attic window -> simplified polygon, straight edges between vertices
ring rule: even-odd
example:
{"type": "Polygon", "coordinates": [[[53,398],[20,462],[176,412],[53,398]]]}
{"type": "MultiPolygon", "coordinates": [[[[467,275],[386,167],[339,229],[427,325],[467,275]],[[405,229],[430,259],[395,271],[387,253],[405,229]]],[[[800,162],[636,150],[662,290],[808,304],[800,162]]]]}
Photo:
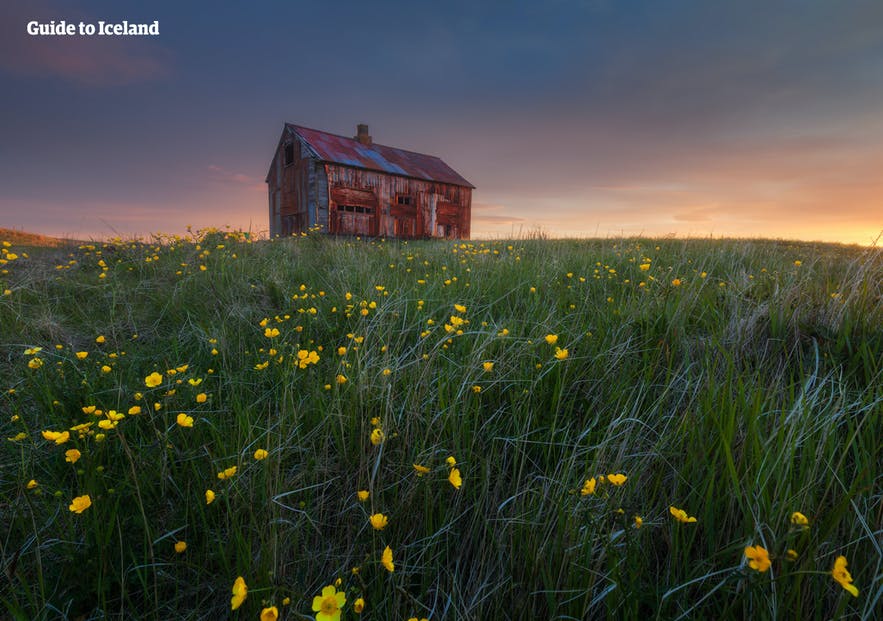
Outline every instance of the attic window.
{"type": "Polygon", "coordinates": [[[294,158],[294,148],[293,143],[288,142],[284,146],[284,164],[287,166],[293,164],[294,158]]]}
{"type": "Polygon", "coordinates": [[[412,196],[408,195],[397,195],[396,200],[397,205],[413,205],[413,200],[412,196]]]}

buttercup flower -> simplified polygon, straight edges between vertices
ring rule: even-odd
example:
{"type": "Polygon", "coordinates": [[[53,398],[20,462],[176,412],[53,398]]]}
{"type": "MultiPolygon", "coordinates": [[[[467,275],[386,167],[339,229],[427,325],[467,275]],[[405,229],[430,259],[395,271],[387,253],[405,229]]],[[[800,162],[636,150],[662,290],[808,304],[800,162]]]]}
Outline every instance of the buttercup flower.
{"type": "Polygon", "coordinates": [[[263,608],[260,615],[260,621],[277,621],[278,617],[278,610],[276,606],[270,606],[272,607],[263,608]]]}
{"type": "Polygon", "coordinates": [[[163,381],[163,376],[156,372],[154,372],[149,375],[145,377],[145,385],[150,388],[158,387],[163,381]]]}
{"type": "Polygon", "coordinates": [[[320,596],[315,596],[312,603],[312,611],[317,612],[316,621],[340,621],[341,611],[346,602],[346,597],[344,592],[337,592],[335,586],[330,585],[323,588],[320,596]]]}
{"type": "Polygon", "coordinates": [[[39,485],[37,481],[34,479],[30,479],[26,486],[26,488],[29,490],[35,489],[39,485]]]}
{"type": "Polygon", "coordinates": [[[594,476],[590,479],[585,480],[584,484],[580,492],[584,496],[594,494],[596,489],[597,482],[594,476]]]}
{"type": "Polygon", "coordinates": [[[620,474],[608,474],[607,477],[608,482],[615,486],[621,486],[627,481],[627,476],[623,474],[619,473],[620,474]]]}
{"type": "Polygon", "coordinates": [[[369,518],[369,521],[372,527],[376,530],[383,530],[387,526],[388,522],[388,517],[381,513],[372,514],[369,518]]]}
{"type": "Polygon", "coordinates": [[[635,528],[637,529],[641,528],[643,524],[643,520],[641,516],[637,515],[634,516],[634,520],[635,528]]]}
{"type": "Polygon", "coordinates": [[[88,351],[80,351],[75,354],[77,359],[82,360],[88,357],[89,353],[88,351]]]}
{"type": "Polygon", "coordinates": [[[237,610],[247,597],[248,589],[243,577],[239,576],[235,581],[232,590],[233,595],[231,598],[231,610],[237,610]]]}
{"type": "Polygon", "coordinates": [[[206,402],[207,398],[207,397],[206,393],[200,393],[196,395],[195,399],[197,403],[202,403],[206,402]]]}
{"type": "Polygon", "coordinates": [[[356,614],[360,614],[364,611],[365,603],[364,598],[360,597],[355,600],[353,605],[353,609],[356,614]]]}
{"type": "Polygon", "coordinates": [[[790,519],[791,524],[802,527],[808,527],[809,523],[808,518],[803,514],[799,512],[792,512],[790,519]]]}
{"type": "Polygon", "coordinates": [[[413,467],[416,472],[418,477],[420,477],[430,472],[430,468],[419,464],[414,463],[413,467]]]}
{"type": "Polygon", "coordinates": [[[554,345],[556,344],[558,340],[558,336],[554,334],[547,334],[545,337],[545,341],[550,345],[554,345]]]}
{"type": "Polygon", "coordinates": [[[225,480],[231,478],[236,474],[237,470],[237,466],[232,466],[222,471],[217,473],[217,478],[221,480],[225,480]]]}
{"type": "Polygon", "coordinates": [[[448,479],[451,485],[455,487],[456,489],[460,489],[462,484],[462,480],[460,472],[458,468],[453,468],[450,473],[448,479]]]}
{"type": "Polygon", "coordinates": [[[697,521],[696,517],[688,516],[686,511],[677,508],[673,506],[670,506],[670,513],[674,518],[680,522],[685,523],[693,523],[697,521]]]}
{"type": "Polygon", "coordinates": [[[381,563],[391,574],[394,570],[395,566],[393,560],[393,554],[391,548],[387,545],[382,554],[381,563]]]}
{"type": "Polygon", "coordinates": [[[381,444],[385,440],[385,435],[383,431],[378,428],[374,428],[371,433],[370,438],[371,443],[376,446],[381,444]]]}
{"type": "Polygon", "coordinates": [[[216,495],[214,491],[208,488],[205,492],[205,501],[206,505],[210,505],[215,499],[216,495]]]}
{"type": "Polygon", "coordinates": [[[194,419],[190,416],[183,413],[178,413],[176,421],[179,426],[184,427],[192,428],[194,423],[194,419]]]}
{"type": "Polygon", "coordinates": [[[358,491],[357,492],[357,497],[360,502],[364,502],[368,500],[369,496],[369,491],[367,490],[360,490],[358,491]]]}
{"type": "Polygon", "coordinates": [[[268,456],[268,452],[264,449],[260,448],[255,451],[253,456],[255,460],[259,461],[264,459],[268,456]]]}
{"type": "Polygon", "coordinates": [[[771,564],[770,558],[767,550],[761,546],[757,545],[758,546],[749,546],[744,549],[744,554],[749,560],[749,567],[761,573],[766,572],[769,568],[771,564]]]}
{"type": "Polygon", "coordinates": [[[70,449],[65,452],[65,461],[71,463],[76,463],[76,461],[80,459],[81,455],[80,451],[76,449],[70,449]]]}
{"type": "Polygon", "coordinates": [[[559,360],[564,360],[568,358],[569,354],[568,349],[564,348],[560,348],[556,347],[555,358],[559,360]]]}
{"type": "Polygon", "coordinates": [[[180,554],[186,551],[187,547],[187,543],[184,541],[179,541],[175,543],[174,548],[176,553],[180,554]]]}
{"type": "Polygon", "coordinates": [[[839,583],[845,590],[855,597],[858,597],[859,590],[852,583],[853,579],[849,571],[846,569],[847,563],[846,557],[841,555],[837,557],[831,572],[833,579],[839,583]]]}
{"type": "Polygon", "coordinates": [[[493,371],[494,366],[494,362],[490,361],[485,361],[487,362],[483,362],[483,368],[484,372],[489,373],[493,371]]]}
{"type": "Polygon", "coordinates": [[[91,506],[92,502],[90,497],[88,494],[73,498],[72,502],[69,506],[69,510],[74,513],[80,514],[91,506]]]}
{"type": "Polygon", "coordinates": [[[279,336],[280,332],[277,328],[266,328],[264,332],[264,336],[268,338],[274,338],[278,336],[279,336]]]}

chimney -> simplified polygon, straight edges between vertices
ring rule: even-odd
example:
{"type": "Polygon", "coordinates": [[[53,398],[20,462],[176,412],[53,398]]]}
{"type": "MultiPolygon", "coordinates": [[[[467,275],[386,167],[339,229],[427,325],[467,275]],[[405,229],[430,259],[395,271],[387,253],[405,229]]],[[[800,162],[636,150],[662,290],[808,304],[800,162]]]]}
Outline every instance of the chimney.
{"type": "Polygon", "coordinates": [[[369,134],[369,129],[367,124],[357,124],[357,134],[354,138],[364,145],[372,145],[372,138],[369,134]]]}

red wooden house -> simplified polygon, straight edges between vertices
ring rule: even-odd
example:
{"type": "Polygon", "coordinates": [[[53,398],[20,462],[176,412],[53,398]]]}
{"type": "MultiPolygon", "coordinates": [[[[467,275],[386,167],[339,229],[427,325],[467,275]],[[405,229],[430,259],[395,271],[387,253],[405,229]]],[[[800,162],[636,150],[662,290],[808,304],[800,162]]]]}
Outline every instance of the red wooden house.
{"type": "Polygon", "coordinates": [[[269,195],[270,232],[271,237],[294,235],[314,227],[331,234],[415,238],[443,238],[466,239],[470,236],[471,196],[474,186],[437,157],[373,143],[367,125],[358,124],[356,137],[350,138],[286,123],[279,141],[266,179],[269,195]]]}

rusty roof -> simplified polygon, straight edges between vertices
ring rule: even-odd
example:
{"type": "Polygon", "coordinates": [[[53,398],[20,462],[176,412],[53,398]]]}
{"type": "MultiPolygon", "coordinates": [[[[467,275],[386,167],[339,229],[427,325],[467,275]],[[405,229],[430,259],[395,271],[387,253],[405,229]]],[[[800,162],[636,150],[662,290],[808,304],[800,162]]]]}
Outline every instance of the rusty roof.
{"type": "Polygon", "coordinates": [[[355,139],[287,123],[286,130],[293,132],[302,138],[320,160],[331,163],[384,172],[392,174],[474,188],[475,187],[438,157],[423,154],[374,143],[366,146],[355,139]]]}

